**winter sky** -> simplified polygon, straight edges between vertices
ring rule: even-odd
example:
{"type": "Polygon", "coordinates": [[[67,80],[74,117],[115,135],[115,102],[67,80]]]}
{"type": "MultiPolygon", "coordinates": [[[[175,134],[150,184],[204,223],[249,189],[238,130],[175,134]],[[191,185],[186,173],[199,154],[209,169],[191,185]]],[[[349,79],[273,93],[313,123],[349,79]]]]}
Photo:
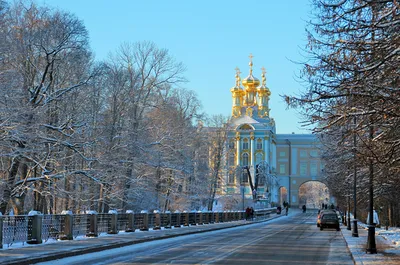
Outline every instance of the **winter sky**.
{"type": "Polygon", "coordinates": [[[304,61],[302,49],[306,44],[305,24],[310,18],[311,7],[308,0],[279,1],[267,0],[263,1],[211,0],[194,1],[174,0],[151,0],[147,1],[131,0],[108,1],[104,0],[38,0],[38,2],[73,13],[83,21],[90,34],[91,46],[97,60],[106,59],[109,52],[115,51],[123,42],[152,41],[160,48],[166,48],[175,59],[185,64],[187,68],[185,75],[189,82],[182,86],[195,91],[202,103],[204,111],[210,115],[219,114],[230,115],[232,103],[230,90],[235,84],[235,68],[240,67],[242,79],[249,74],[249,54],[253,53],[253,75],[261,80],[261,67],[265,66],[267,73],[267,85],[272,93],[270,103],[270,116],[276,120],[277,133],[310,133],[298,124],[301,119],[296,110],[286,110],[286,106],[280,95],[286,93],[298,95],[304,85],[295,80],[301,67],[296,61],[304,61]]]}

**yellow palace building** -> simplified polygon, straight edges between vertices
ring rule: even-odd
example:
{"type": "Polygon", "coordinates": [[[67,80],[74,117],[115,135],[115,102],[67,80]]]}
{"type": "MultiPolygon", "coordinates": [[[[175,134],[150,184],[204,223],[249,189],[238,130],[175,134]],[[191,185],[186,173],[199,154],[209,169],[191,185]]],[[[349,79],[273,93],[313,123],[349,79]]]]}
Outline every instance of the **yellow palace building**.
{"type": "Polygon", "coordinates": [[[231,88],[232,98],[232,116],[228,131],[225,174],[225,179],[221,192],[226,195],[240,195],[247,200],[251,199],[262,206],[280,205],[285,201],[290,203],[293,208],[302,203],[299,193],[300,186],[309,181],[321,179],[323,168],[321,161],[319,148],[320,144],[316,136],[312,134],[276,134],[276,125],[274,120],[270,115],[269,103],[271,92],[266,83],[266,70],[262,67],[261,81],[253,76],[253,66],[252,57],[250,54],[249,75],[241,80],[239,68],[236,68],[236,79],[235,86],[231,88]]]}

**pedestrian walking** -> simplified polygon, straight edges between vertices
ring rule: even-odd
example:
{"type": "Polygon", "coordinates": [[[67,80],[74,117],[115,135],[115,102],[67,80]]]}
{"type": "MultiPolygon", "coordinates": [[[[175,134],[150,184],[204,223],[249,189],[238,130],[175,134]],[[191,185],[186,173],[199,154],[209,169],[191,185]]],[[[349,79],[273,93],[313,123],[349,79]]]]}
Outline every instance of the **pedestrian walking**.
{"type": "Polygon", "coordinates": [[[246,220],[249,220],[251,212],[251,211],[250,207],[247,207],[245,213],[246,220]]]}
{"type": "MultiPolygon", "coordinates": [[[[378,214],[375,210],[374,208],[373,213],[373,224],[377,226],[381,225],[380,224],[378,214]]],[[[369,223],[369,219],[370,217],[368,212],[367,220],[367,224],[371,224],[369,223]]]]}

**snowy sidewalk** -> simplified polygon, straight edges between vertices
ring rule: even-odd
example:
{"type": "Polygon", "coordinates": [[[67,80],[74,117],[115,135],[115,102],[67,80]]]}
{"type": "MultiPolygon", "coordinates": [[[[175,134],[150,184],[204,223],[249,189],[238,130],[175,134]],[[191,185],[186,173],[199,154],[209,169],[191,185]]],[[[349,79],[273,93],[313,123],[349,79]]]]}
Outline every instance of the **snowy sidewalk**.
{"type": "Polygon", "coordinates": [[[375,237],[377,252],[377,254],[366,254],[366,248],[368,236],[368,231],[362,226],[358,226],[359,237],[352,237],[352,231],[347,229],[344,225],[341,230],[353,258],[355,265],[361,265],[374,264],[378,265],[386,264],[384,265],[400,264],[400,246],[396,245],[390,240],[386,239],[380,235],[376,235],[375,237]]]}

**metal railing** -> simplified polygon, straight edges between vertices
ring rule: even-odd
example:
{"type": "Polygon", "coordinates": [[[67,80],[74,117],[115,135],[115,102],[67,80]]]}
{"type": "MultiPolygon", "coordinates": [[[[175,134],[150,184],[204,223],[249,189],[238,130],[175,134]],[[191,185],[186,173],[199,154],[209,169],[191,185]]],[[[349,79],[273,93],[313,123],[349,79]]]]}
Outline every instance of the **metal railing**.
{"type": "MultiPolygon", "coordinates": [[[[111,212],[107,214],[98,214],[93,212],[86,214],[73,214],[69,212],[65,214],[51,215],[44,215],[37,213],[31,215],[11,216],[0,216],[0,249],[5,245],[10,245],[17,243],[39,244],[50,239],[71,240],[79,236],[96,237],[103,233],[116,234],[120,231],[133,232],[137,229],[144,231],[151,229],[157,229],[208,224],[244,220],[246,214],[242,211],[230,212],[191,212],[161,213],[157,212],[151,213],[144,211],[140,213],[133,213],[131,210],[126,213],[111,212]]],[[[272,213],[276,213],[276,208],[269,208],[271,209],[256,210],[254,216],[254,220],[262,220],[268,218],[272,213]]]]}

